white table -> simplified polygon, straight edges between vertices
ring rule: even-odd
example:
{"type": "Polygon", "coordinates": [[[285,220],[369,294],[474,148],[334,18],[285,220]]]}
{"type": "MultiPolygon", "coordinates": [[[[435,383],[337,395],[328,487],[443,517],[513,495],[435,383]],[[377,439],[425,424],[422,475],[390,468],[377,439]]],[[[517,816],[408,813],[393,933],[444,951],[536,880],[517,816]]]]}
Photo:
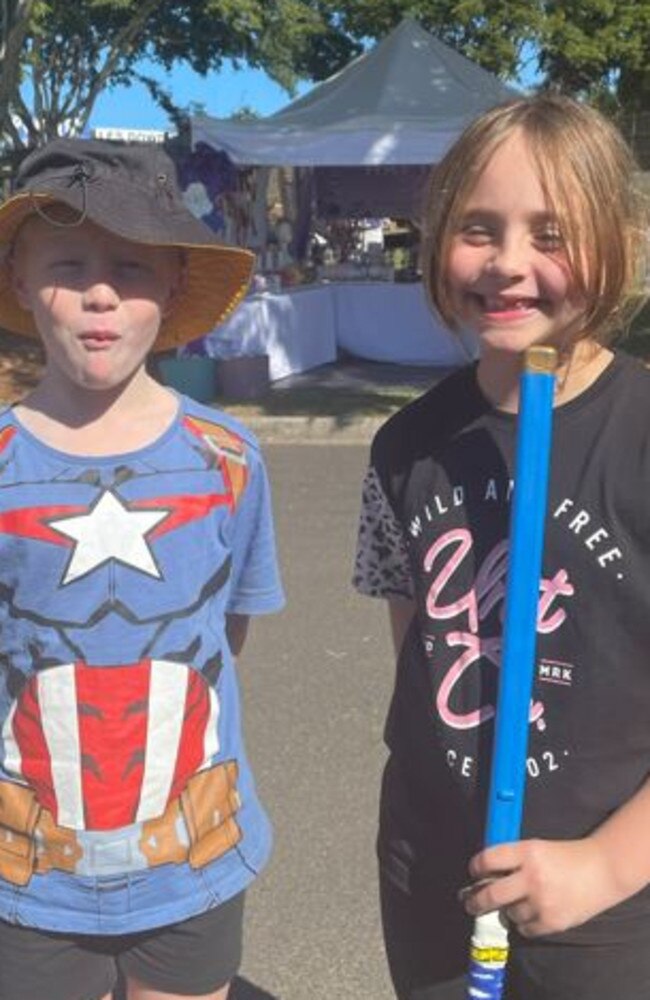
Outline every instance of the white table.
{"type": "Polygon", "coordinates": [[[267,354],[269,358],[269,378],[273,381],[335,361],[337,356],[334,310],[334,303],[328,287],[314,285],[277,294],[263,293],[247,297],[227,320],[205,338],[204,344],[208,354],[215,357],[229,357],[240,355],[267,354]]]}
{"type": "Polygon", "coordinates": [[[334,297],[336,317],[336,339],[338,347],[364,359],[413,365],[452,366],[463,364],[476,355],[475,344],[466,337],[453,334],[435,318],[427,304],[421,283],[341,282],[330,286],[334,297]]]}
{"type": "Polygon", "coordinates": [[[261,354],[269,355],[269,373],[271,382],[334,361],[341,350],[363,359],[405,364],[435,366],[453,366],[462,364],[476,355],[473,343],[452,334],[433,317],[425,301],[421,283],[403,284],[375,282],[336,282],[298,288],[277,293],[262,293],[247,297],[224,323],[206,337],[204,342],[207,353],[215,357],[261,354]]]}

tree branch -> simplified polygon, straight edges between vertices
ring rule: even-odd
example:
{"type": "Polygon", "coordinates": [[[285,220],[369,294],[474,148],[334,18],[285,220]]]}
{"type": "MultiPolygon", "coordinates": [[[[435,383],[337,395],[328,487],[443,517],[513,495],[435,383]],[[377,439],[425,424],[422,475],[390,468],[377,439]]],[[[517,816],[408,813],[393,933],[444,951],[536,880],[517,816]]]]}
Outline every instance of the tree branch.
{"type": "Polygon", "coordinates": [[[3,0],[2,9],[2,34],[0,44],[0,131],[4,137],[5,132],[13,138],[14,131],[10,123],[10,107],[14,93],[18,88],[21,69],[21,60],[24,42],[27,34],[31,13],[36,0],[3,0]]]}
{"type": "Polygon", "coordinates": [[[142,0],[138,13],[132,19],[116,37],[112,43],[107,57],[104,63],[97,73],[87,93],[88,117],[95,102],[101,91],[112,76],[120,61],[130,50],[133,42],[143,28],[152,12],[159,6],[159,0],[142,0]]]}

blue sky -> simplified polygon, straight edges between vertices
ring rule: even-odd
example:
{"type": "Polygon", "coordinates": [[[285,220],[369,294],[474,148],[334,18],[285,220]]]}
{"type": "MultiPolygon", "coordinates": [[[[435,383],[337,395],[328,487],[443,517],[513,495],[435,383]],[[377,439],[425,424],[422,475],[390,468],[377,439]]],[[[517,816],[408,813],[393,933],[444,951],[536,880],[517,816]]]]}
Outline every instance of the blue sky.
{"type": "MultiPolygon", "coordinates": [[[[203,103],[208,114],[215,117],[228,117],[246,105],[262,115],[271,114],[286,105],[292,98],[262,71],[244,68],[235,71],[231,63],[225,63],[220,71],[202,77],[181,66],[168,75],[158,67],[148,65],[145,72],[160,80],[180,107],[186,107],[192,102],[203,103]]],[[[169,128],[169,121],[163,110],[153,103],[146,89],[141,84],[105,91],[97,101],[90,122],[90,128],[101,127],[145,128],[164,129],[169,128]]],[[[296,93],[303,93],[311,87],[303,83],[296,93]]]]}

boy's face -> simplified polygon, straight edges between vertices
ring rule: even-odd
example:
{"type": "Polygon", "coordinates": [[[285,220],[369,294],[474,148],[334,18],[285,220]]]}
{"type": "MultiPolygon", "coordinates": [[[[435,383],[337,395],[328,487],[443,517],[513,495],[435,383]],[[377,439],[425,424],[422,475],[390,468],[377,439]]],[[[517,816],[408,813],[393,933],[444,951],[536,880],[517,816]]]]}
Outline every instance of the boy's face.
{"type": "Polygon", "coordinates": [[[182,272],[179,252],[172,248],[148,247],[134,244],[108,233],[88,221],[76,227],[53,225],[35,216],[25,224],[16,242],[12,263],[14,285],[20,304],[32,313],[46,351],[49,376],[58,378],[63,386],[98,390],[116,388],[132,377],[142,366],[157,337],[161,323],[181,282],[182,272]]]}

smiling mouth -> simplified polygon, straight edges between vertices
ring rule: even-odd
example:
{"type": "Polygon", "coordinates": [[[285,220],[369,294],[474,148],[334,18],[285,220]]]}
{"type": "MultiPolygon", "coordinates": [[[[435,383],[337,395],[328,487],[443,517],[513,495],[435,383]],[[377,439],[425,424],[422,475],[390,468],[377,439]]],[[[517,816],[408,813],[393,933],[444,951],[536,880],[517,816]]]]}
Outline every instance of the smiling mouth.
{"type": "Polygon", "coordinates": [[[493,313],[526,312],[540,307],[540,300],[537,298],[521,296],[522,297],[511,297],[507,298],[499,296],[477,296],[483,310],[488,313],[493,313]]]}
{"type": "Polygon", "coordinates": [[[469,298],[484,317],[514,320],[528,318],[531,314],[543,311],[543,301],[537,297],[523,296],[515,296],[507,297],[495,295],[484,295],[476,293],[469,293],[469,298]]]}

